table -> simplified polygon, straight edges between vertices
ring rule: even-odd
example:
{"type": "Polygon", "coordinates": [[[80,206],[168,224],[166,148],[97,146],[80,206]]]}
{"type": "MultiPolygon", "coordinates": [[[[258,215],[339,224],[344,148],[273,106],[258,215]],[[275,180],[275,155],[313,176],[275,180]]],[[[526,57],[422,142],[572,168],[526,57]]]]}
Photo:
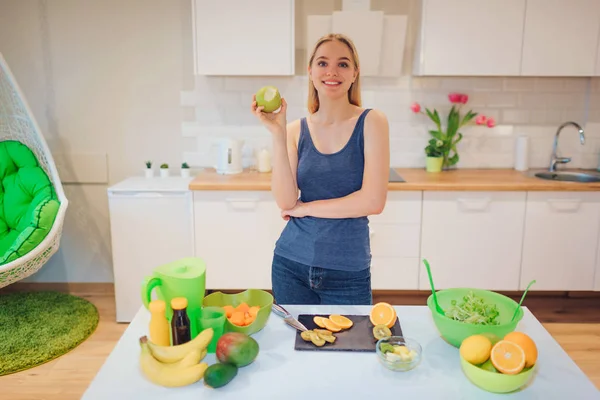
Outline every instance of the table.
{"type": "MultiPolygon", "coordinates": [[[[416,339],[423,346],[423,360],[416,369],[406,372],[392,372],[380,364],[375,353],[316,351],[294,351],[295,331],[275,314],[271,315],[264,329],[253,335],[260,345],[260,352],[254,363],[240,369],[234,380],[222,388],[214,389],[204,386],[203,381],[181,388],[166,388],[155,385],[146,379],[139,369],[139,337],[146,334],[150,315],[143,307],[139,310],[83,396],[84,400],[151,399],[267,399],[310,399],[317,398],[340,399],[377,399],[407,397],[434,399],[571,399],[600,399],[600,392],[544,328],[528,309],[524,307],[525,314],[517,329],[531,336],[539,348],[538,370],[534,379],[528,387],[512,394],[495,394],[484,391],[471,383],[461,370],[458,350],[445,342],[440,336],[432,320],[429,309],[425,306],[395,306],[405,336],[416,339]]],[[[329,313],[368,315],[370,306],[285,306],[288,311],[297,317],[299,313],[329,313]]],[[[204,358],[209,365],[216,361],[213,353],[204,358]]]]}

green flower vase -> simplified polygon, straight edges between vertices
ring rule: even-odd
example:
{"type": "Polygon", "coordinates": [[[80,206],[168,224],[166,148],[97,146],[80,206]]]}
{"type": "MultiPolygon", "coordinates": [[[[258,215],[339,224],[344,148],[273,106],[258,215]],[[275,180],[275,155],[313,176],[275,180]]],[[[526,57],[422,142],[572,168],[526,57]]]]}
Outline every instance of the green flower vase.
{"type": "Polygon", "coordinates": [[[426,171],[429,172],[441,172],[442,170],[443,163],[444,159],[443,157],[427,157],[426,160],[426,171]]]}

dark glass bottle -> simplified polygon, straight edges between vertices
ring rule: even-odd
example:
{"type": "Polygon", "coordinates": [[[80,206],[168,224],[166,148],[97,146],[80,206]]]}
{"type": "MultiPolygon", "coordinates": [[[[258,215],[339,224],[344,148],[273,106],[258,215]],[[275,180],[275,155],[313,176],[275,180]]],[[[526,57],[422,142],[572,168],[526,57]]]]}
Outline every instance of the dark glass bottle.
{"type": "Polygon", "coordinates": [[[190,321],[186,310],[188,303],[186,297],[172,298],[171,305],[173,311],[173,315],[171,323],[172,337],[172,344],[175,346],[191,341],[191,330],[190,321]]]}

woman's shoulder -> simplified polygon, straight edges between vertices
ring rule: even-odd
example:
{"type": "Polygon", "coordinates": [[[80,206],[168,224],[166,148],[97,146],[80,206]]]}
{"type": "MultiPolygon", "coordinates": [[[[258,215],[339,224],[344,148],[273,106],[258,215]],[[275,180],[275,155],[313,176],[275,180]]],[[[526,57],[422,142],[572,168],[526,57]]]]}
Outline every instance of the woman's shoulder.
{"type": "Polygon", "coordinates": [[[367,114],[365,118],[365,131],[379,130],[388,126],[388,120],[386,115],[383,111],[373,108],[371,108],[367,114]]]}

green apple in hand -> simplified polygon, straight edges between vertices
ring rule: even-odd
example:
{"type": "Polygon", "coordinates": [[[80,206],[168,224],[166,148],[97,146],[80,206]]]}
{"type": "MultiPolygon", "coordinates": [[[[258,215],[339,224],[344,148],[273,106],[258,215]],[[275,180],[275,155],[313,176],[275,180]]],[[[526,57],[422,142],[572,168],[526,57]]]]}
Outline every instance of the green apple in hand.
{"type": "Polygon", "coordinates": [[[260,89],[256,94],[256,98],[257,106],[264,106],[263,112],[270,113],[275,111],[280,108],[281,104],[281,96],[277,88],[273,86],[265,86],[260,89]]]}

